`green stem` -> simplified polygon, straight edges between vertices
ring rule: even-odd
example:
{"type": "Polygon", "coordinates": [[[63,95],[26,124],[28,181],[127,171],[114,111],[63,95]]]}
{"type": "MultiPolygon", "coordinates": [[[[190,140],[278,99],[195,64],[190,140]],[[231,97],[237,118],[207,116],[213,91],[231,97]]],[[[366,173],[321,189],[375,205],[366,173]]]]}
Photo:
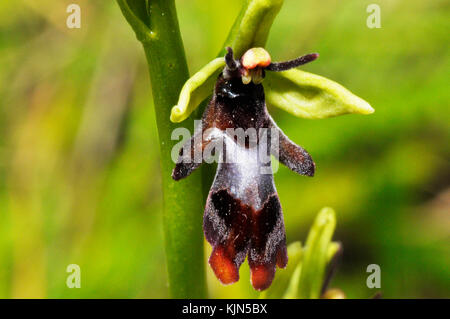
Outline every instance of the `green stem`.
{"type": "MultiPolygon", "coordinates": [[[[174,164],[171,159],[171,150],[176,141],[171,141],[171,134],[174,129],[179,126],[169,121],[171,107],[176,104],[179,93],[184,83],[188,78],[188,70],[177,18],[174,0],[117,0],[120,7],[125,17],[134,30],[139,41],[143,44],[149,67],[160,145],[164,208],[164,227],[166,260],[168,271],[170,293],[173,298],[206,298],[205,274],[203,252],[202,217],[203,206],[201,172],[196,172],[188,178],[178,182],[172,181],[171,174],[174,164]]],[[[192,130],[193,122],[192,117],[182,125],[192,130]]]]}

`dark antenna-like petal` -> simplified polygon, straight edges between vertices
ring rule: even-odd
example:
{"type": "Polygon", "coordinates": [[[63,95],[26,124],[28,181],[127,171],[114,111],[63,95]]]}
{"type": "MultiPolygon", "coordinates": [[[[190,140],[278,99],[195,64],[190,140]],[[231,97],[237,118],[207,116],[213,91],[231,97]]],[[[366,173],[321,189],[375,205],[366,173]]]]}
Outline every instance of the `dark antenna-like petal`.
{"type": "Polygon", "coordinates": [[[292,60],[284,62],[275,63],[271,63],[266,69],[266,70],[279,72],[280,71],[285,71],[299,66],[313,61],[319,57],[319,53],[311,53],[313,54],[308,54],[292,60]]]}
{"type": "Polygon", "coordinates": [[[226,64],[230,71],[232,71],[236,69],[238,67],[233,55],[233,51],[231,47],[227,47],[227,53],[225,56],[225,60],[226,64]]]}

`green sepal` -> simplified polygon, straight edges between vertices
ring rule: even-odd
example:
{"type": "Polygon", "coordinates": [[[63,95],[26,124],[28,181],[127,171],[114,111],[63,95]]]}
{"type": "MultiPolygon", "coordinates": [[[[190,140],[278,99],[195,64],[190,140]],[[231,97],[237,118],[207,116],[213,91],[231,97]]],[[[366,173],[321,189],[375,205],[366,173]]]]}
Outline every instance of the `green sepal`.
{"type": "Polygon", "coordinates": [[[178,103],[172,108],[170,118],[171,121],[177,123],[182,121],[189,117],[189,116],[198,106],[201,102],[211,95],[214,89],[214,84],[223,68],[225,64],[224,58],[216,58],[206,65],[199,71],[190,78],[185,83],[180,93],[178,103]]]}
{"type": "Polygon", "coordinates": [[[339,84],[326,78],[297,69],[287,70],[289,71],[277,72],[266,72],[266,78],[263,83],[265,89],[266,99],[268,104],[282,109],[300,118],[313,119],[319,119],[337,116],[350,113],[367,114],[373,113],[374,109],[365,101],[355,95],[339,84]]]}

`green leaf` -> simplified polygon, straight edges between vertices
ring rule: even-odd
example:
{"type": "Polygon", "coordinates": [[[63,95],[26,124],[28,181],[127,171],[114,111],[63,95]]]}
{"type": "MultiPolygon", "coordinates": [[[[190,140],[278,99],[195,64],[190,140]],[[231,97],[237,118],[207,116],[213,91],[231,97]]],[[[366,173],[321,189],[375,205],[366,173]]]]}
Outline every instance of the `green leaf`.
{"type": "Polygon", "coordinates": [[[184,85],[181,91],[177,105],[172,108],[170,118],[171,121],[177,123],[182,121],[189,117],[189,116],[197,107],[205,99],[212,94],[214,88],[214,84],[218,76],[225,64],[224,58],[216,58],[210,62],[199,71],[192,76],[184,85]]]}
{"type": "Polygon", "coordinates": [[[300,242],[294,242],[288,246],[287,251],[288,249],[289,262],[285,269],[278,269],[275,277],[271,285],[268,289],[264,291],[260,294],[260,298],[265,299],[276,299],[283,298],[285,295],[295,271],[297,270],[297,266],[301,264],[302,254],[302,247],[300,242]]]}
{"type": "MultiPolygon", "coordinates": [[[[293,271],[289,282],[284,293],[280,296],[284,299],[294,299],[299,298],[298,294],[299,288],[299,284],[302,267],[302,260],[300,260],[296,266],[294,271],[293,271]]],[[[337,242],[332,242],[328,247],[327,251],[327,255],[326,266],[341,248],[341,244],[337,242]]],[[[302,250],[302,256],[304,256],[306,250],[304,247],[302,250]]],[[[323,284],[323,279],[322,282],[323,284]]]]}
{"type": "Polygon", "coordinates": [[[324,276],[326,266],[333,252],[336,253],[338,247],[334,243],[330,251],[331,240],[336,224],[335,211],[330,208],[323,208],[319,213],[315,220],[313,225],[310,230],[306,243],[299,281],[298,286],[298,298],[307,299],[315,299],[320,297],[324,276]]]}
{"type": "Polygon", "coordinates": [[[348,90],[339,84],[323,77],[296,69],[280,72],[266,72],[266,78],[263,84],[265,88],[266,98],[268,104],[278,107],[298,117],[310,119],[321,119],[350,113],[369,114],[375,111],[367,102],[353,94],[348,90]]]}
{"type": "Polygon", "coordinates": [[[298,294],[298,288],[299,282],[302,266],[302,262],[300,262],[295,268],[294,272],[293,272],[285,292],[282,296],[283,299],[296,299],[298,294]]]}
{"type": "Polygon", "coordinates": [[[339,242],[331,242],[328,247],[327,254],[327,264],[342,248],[342,244],[339,242]]]}

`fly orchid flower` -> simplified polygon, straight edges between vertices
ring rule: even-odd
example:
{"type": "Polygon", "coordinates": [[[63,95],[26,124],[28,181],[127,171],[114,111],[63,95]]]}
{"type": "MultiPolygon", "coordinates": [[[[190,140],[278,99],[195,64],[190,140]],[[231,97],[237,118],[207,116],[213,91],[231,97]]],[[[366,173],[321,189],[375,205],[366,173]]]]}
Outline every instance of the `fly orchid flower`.
{"type": "Polygon", "coordinates": [[[257,156],[261,146],[272,154],[282,163],[299,174],[313,176],[315,166],[310,156],[305,150],[288,139],[279,129],[267,111],[262,83],[266,71],[283,71],[314,60],[319,55],[310,54],[291,61],[280,63],[271,63],[271,58],[267,51],[261,48],[254,48],[247,51],[240,60],[234,60],[232,48],[228,47],[228,52],[225,57],[226,65],[223,71],[218,77],[213,96],[203,115],[201,127],[180,151],[180,156],[171,176],[176,180],[184,178],[191,174],[202,163],[193,161],[196,152],[204,152],[210,143],[218,141],[225,143],[220,155],[227,159],[230,153],[238,155],[237,161],[227,161],[219,163],[216,176],[208,196],[205,210],[203,227],[206,238],[213,248],[209,262],[214,272],[221,282],[225,284],[236,282],[239,278],[239,268],[247,256],[251,271],[251,282],[255,289],[262,290],[268,288],[274,278],[276,266],[284,268],[287,263],[286,237],[281,206],[274,183],[270,159],[264,162],[257,156]],[[256,143],[252,147],[249,135],[241,143],[230,133],[229,129],[255,130],[256,143]],[[274,129],[268,138],[262,138],[263,129],[274,129]],[[279,140],[273,141],[272,135],[279,137],[279,140]],[[212,130],[213,134],[207,134],[207,130],[212,130]]]}
{"type": "Polygon", "coordinates": [[[228,47],[225,57],[216,58],[189,79],[182,88],[178,103],[171,109],[171,122],[180,122],[189,117],[199,104],[213,93],[212,97],[203,114],[201,127],[196,129],[191,140],[187,141],[180,151],[178,160],[172,174],[172,179],[179,180],[188,176],[201,165],[203,161],[192,161],[196,154],[208,151],[226,159],[230,153],[238,157],[238,161],[220,161],[207,199],[203,220],[203,229],[206,238],[213,248],[209,262],[217,278],[224,284],[230,284],[239,280],[239,268],[247,256],[251,271],[251,283],[256,290],[263,290],[269,287],[275,275],[276,267],[284,268],[288,261],[285,230],[281,206],[274,183],[270,158],[270,154],[299,175],[314,176],[315,165],[308,153],[289,139],[278,127],[266,109],[266,101],[272,105],[283,109],[298,117],[313,119],[325,118],[350,113],[370,114],[374,111],[369,104],[340,85],[322,77],[295,68],[318,58],[318,54],[309,54],[290,61],[273,63],[268,52],[260,46],[246,46],[244,39],[248,39],[247,44],[264,43],[271,23],[283,1],[251,0],[241,21],[240,28],[232,47],[228,47]],[[255,130],[256,134],[240,140],[229,133],[229,129],[255,130]],[[261,161],[261,150],[268,155],[269,160],[261,161]],[[249,33],[246,24],[253,25],[254,35],[249,33]],[[222,148],[216,149],[218,139],[224,144],[222,148]],[[262,131],[270,135],[263,138],[262,131]],[[242,55],[236,60],[234,54],[242,55]]]}

